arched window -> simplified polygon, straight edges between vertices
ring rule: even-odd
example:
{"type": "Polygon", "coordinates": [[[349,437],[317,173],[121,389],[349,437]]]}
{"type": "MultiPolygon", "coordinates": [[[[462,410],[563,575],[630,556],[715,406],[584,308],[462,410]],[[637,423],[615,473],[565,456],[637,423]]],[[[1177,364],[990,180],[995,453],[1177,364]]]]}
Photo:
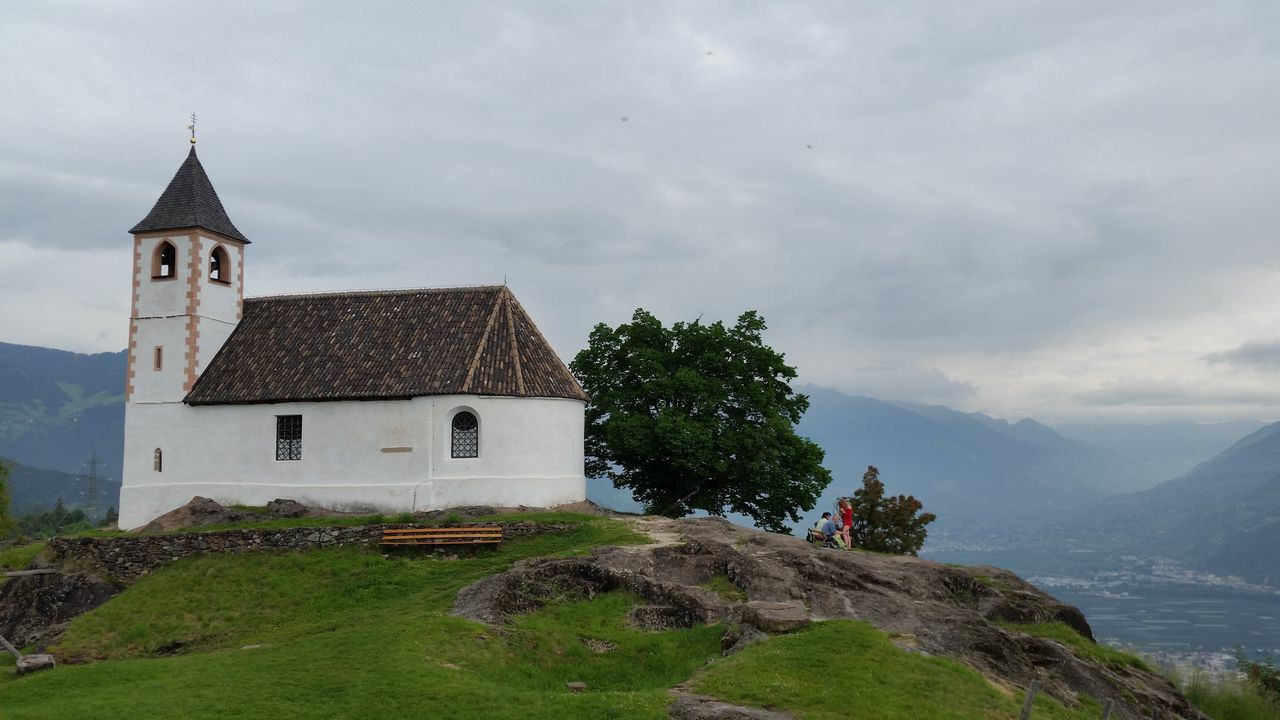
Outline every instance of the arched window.
{"type": "Polygon", "coordinates": [[[155,448],[153,455],[153,470],[156,472],[162,472],[162,450],[159,448],[155,448]]]}
{"type": "Polygon", "coordinates": [[[176,247],[168,241],[162,241],[156,248],[153,255],[152,270],[152,277],[156,279],[174,277],[176,273],[176,247]]]}
{"type": "Polygon", "coordinates": [[[209,265],[209,278],[213,281],[225,284],[229,284],[229,266],[227,253],[222,246],[218,246],[211,253],[209,265]]]}
{"type": "Polygon", "coordinates": [[[461,411],[454,416],[451,425],[451,458],[478,458],[478,420],[473,413],[466,411],[461,411]]]}

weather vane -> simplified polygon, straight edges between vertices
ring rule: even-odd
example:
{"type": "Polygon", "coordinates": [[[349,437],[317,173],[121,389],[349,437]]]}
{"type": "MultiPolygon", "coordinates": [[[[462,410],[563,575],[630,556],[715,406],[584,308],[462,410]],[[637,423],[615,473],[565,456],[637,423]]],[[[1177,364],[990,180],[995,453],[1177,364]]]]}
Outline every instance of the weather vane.
{"type": "Polygon", "coordinates": [[[191,133],[191,137],[190,141],[192,145],[196,144],[196,136],[195,131],[196,127],[197,117],[195,113],[192,113],[190,116],[191,123],[188,127],[191,133]]]}

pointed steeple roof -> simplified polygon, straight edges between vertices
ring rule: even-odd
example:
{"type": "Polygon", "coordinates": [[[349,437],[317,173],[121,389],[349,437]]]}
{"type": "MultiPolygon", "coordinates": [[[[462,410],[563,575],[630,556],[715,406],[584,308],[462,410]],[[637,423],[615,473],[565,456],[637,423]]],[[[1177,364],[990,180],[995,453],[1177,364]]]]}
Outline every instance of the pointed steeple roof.
{"type": "Polygon", "coordinates": [[[234,225],[229,218],[196,154],[194,145],[188,156],[148,215],[129,231],[134,234],[142,232],[200,227],[246,243],[250,242],[234,225]]]}

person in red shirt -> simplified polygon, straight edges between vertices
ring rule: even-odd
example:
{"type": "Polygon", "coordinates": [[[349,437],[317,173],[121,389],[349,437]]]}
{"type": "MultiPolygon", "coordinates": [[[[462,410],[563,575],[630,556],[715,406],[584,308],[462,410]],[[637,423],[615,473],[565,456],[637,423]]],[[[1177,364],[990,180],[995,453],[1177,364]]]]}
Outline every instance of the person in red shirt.
{"type": "Polygon", "coordinates": [[[853,509],[851,503],[845,498],[838,499],[838,507],[842,523],[841,533],[845,541],[845,545],[846,549],[852,549],[851,528],[853,517],[853,509]]]}

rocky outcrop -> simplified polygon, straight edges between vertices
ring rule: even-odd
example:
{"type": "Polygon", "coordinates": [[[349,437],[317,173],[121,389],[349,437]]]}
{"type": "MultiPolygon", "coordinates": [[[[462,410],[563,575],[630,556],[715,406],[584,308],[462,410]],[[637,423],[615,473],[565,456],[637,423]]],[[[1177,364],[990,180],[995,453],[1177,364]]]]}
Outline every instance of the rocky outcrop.
{"type": "Polygon", "coordinates": [[[310,508],[303,504],[291,499],[276,499],[267,503],[266,508],[268,514],[274,517],[283,518],[291,518],[307,516],[310,512],[310,508]]]}
{"type": "Polygon", "coordinates": [[[209,498],[196,496],[185,505],[160,516],[138,529],[141,533],[158,533],[171,532],[181,529],[235,522],[244,518],[244,513],[229,509],[209,498]]]}
{"type": "Polygon", "coordinates": [[[756,708],[749,708],[728,704],[709,697],[689,694],[691,695],[681,695],[668,707],[668,715],[674,720],[794,720],[794,715],[756,708]]]}
{"type": "Polygon", "coordinates": [[[65,574],[47,574],[13,578],[0,585],[0,633],[18,647],[34,644],[42,644],[63,631],[72,619],[101,605],[120,591],[122,586],[108,582],[88,573],[72,572],[65,574]]]}
{"type": "Polygon", "coordinates": [[[455,614],[490,623],[499,623],[512,614],[528,612],[556,599],[587,598],[612,590],[627,590],[646,600],[640,626],[683,626],[724,621],[727,625],[726,651],[752,641],[767,623],[751,607],[789,608],[787,616],[804,607],[809,620],[850,619],[865,621],[894,638],[905,650],[949,657],[964,663],[998,684],[1026,688],[1034,679],[1042,691],[1073,707],[1081,694],[1117,703],[1112,717],[1128,720],[1149,717],[1154,709],[1176,717],[1205,720],[1163,677],[1135,667],[1111,667],[1080,658],[1062,644],[1000,627],[991,621],[1030,622],[1061,620],[1091,639],[1092,632],[1080,611],[1043,593],[1011,573],[988,567],[972,571],[916,558],[821,549],[796,538],[746,529],[716,518],[665,521],[664,533],[680,533],[683,544],[596,549],[586,557],[531,559],[461,590],[456,599],[455,614]],[[703,588],[717,578],[727,578],[748,598],[745,604],[703,588]]]}

